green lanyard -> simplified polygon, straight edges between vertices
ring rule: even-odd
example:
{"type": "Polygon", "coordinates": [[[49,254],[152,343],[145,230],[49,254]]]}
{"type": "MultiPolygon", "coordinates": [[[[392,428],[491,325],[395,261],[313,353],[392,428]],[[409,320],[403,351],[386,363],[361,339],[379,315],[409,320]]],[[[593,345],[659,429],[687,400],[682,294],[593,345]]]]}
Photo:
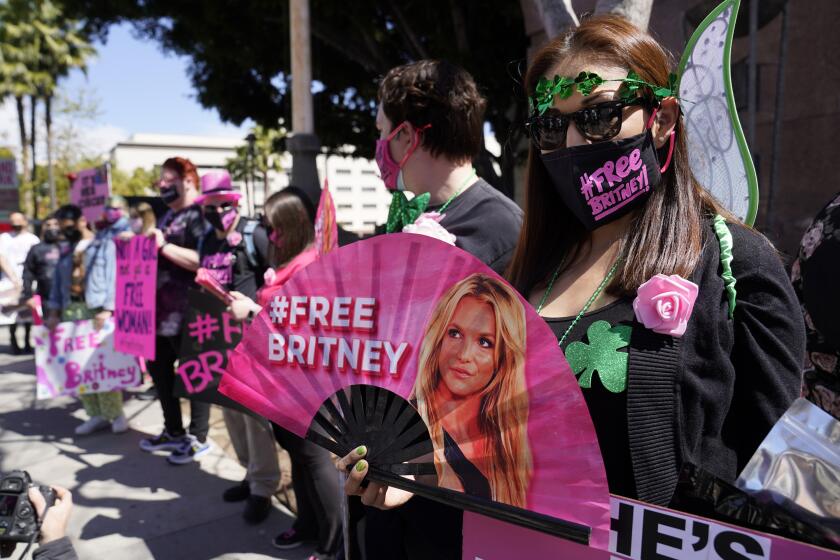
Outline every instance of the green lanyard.
{"type": "MultiPolygon", "coordinates": [[[[569,326],[557,344],[561,346],[578,322],[598,297],[614,275],[620,262],[617,260],[610,269],[605,277],[585,304],[569,326]]],[[[548,297],[558,276],[563,262],[555,270],[547,287],[536,309],[538,315],[543,308],[548,297]]]]}
{"type": "Polygon", "coordinates": [[[441,214],[443,214],[448,206],[454,201],[471,182],[477,175],[476,171],[473,167],[472,172],[468,178],[464,181],[458,189],[441,207],[438,211],[441,214]]]}

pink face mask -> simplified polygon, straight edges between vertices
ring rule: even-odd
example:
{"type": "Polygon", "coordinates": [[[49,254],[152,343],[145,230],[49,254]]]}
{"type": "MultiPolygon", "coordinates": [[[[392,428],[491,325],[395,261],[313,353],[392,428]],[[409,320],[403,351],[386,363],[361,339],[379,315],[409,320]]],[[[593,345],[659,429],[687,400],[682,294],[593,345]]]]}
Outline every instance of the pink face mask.
{"type": "Polygon", "coordinates": [[[122,217],[123,213],[121,209],[117,208],[106,208],[105,213],[105,220],[108,224],[112,224],[118,221],[122,217]]]}
{"type": "Polygon", "coordinates": [[[279,234],[277,230],[272,230],[268,237],[269,241],[273,244],[278,248],[281,248],[283,243],[281,234],[279,234]]]}
{"type": "Polygon", "coordinates": [[[395,162],[391,155],[389,147],[390,141],[409,123],[405,120],[389,134],[386,138],[377,140],[376,144],[375,159],[380,171],[381,177],[386,187],[390,190],[397,190],[400,170],[419,145],[421,140],[421,132],[432,125],[427,125],[421,128],[415,129],[414,138],[411,145],[405,155],[399,163],[395,162]]]}
{"type": "Polygon", "coordinates": [[[238,213],[236,208],[231,208],[221,214],[221,222],[225,230],[229,229],[233,224],[237,217],[238,213]]]}

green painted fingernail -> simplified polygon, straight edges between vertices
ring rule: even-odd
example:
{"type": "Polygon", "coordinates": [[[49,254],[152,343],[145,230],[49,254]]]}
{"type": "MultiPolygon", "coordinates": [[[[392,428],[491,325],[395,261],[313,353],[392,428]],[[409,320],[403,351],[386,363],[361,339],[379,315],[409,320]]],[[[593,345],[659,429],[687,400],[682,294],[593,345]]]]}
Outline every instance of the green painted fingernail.
{"type": "Polygon", "coordinates": [[[366,448],[363,444],[362,446],[359,446],[355,451],[357,455],[364,455],[366,452],[366,448]]]}
{"type": "Polygon", "coordinates": [[[361,472],[365,470],[367,468],[367,464],[366,461],[362,460],[357,463],[355,468],[357,472],[361,472]]]}

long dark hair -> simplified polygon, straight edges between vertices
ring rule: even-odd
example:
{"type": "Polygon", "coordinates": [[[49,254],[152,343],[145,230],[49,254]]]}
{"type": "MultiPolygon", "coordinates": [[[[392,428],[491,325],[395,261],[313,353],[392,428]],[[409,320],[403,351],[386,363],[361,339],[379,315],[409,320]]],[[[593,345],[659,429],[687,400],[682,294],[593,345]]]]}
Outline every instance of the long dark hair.
{"type": "MultiPolygon", "coordinates": [[[[699,261],[706,235],[705,221],[708,217],[718,213],[731,221],[737,221],[697,181],[690,170],[683,117],[679,115],[676,125],[673,160],[645,205],[638,213],[618,247],[621,264],[606,291],[615,295],[632,295],[640,285],[657,273],[680,275],[688,279],[699,261]]],[[[536,286],[543,285],[558,264],[563,263],[561,271],[569,266],[588,241],[589,234],[566,207],[552,186],[538,150],[531,144],[527,167],[525,217],[518,244],[506,275],[522,294],[527,296],[536,286]]],[[[649,83],[667,85],[673,58],[651,36],[620,16],[601,15],[589,18],[563,36],[552,41],[538,52],[526,75],[527,94],[534,95],[538,79],[570,57],[580,57],[588,61],[632,70],[649,83]]]]}
{"type": "Polygon", "coordinates": [[[265,202],[264,209],[266,224],[276,232],[282,242],[279,248],[273,242],[270,247],[269,258],[271,266],[275,268],[283,266],[307,248],[314,240],[314,224],[315,210],[307,196],[302,190],[295,187],[288,187],[272,194],[265,202]]]}

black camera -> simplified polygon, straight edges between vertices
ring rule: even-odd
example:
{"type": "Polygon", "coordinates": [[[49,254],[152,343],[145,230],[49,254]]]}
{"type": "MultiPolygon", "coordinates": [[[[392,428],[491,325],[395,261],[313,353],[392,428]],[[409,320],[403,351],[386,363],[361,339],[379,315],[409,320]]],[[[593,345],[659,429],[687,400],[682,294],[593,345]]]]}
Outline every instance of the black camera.
{"type": "MultiPolygon", "coordinates": [[[[32,485],[31,476],[25,471],[14,471],[0,478],[0,541],[28,542],[32,540],[39,527],[36,512],[27,495],[28,490],[32,485]]],[[[38,486],[44,496],[48,507],[52,506],[55,501],[55,493],[50,487],[38,486]]]]}

